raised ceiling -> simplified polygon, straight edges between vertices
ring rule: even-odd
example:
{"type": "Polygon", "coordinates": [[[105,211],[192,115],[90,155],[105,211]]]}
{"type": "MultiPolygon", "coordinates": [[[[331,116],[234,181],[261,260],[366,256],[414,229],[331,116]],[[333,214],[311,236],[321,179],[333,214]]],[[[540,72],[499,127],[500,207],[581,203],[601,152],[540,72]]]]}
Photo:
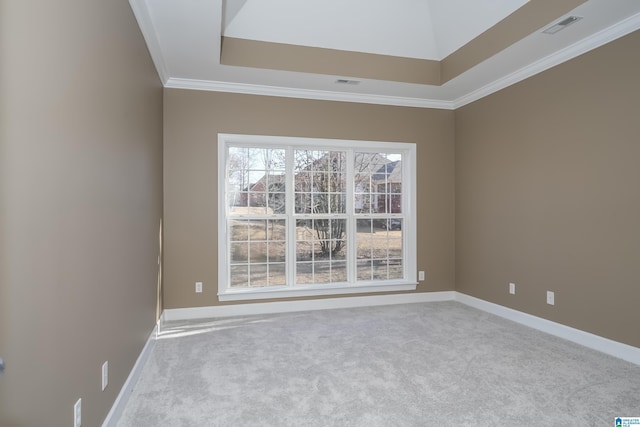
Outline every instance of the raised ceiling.
{"type": "Polygon", "coordinates": [[[168,87],[330,100],[453,109],[484,96],[640,28],[640,0],[275,0],[130,0],[163,84],[168,87]],[[583,18],[553,36],[541,32],[570,15],[583,18]]]}
{"type": "Polygon", "coordinates": [[[441,60],[526,4],[528,0],[480,1],[458,0],[395,0],[391,1],[345,0],[226,0],[223,30],[224,36],[236,38],[393,56],[435,60],[441,60]]]}

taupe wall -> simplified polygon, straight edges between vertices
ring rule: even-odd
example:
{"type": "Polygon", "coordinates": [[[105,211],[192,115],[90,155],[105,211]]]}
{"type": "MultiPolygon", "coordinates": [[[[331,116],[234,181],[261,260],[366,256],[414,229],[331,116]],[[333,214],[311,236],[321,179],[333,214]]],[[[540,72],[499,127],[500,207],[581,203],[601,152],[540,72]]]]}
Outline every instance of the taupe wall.
{"type": "Polygon", "coordinates": [[[640,83],[640,32],[637,32],[456,111],[456,290],[634,346],[640,346],[640,175],[640,83]],[[546,305],[546,290],[555,291],[555,306],[546,305]],[[507,287],[510,280],[517,284],[517,295],[508,296],[507,287]]]}
{"type": "Polygon", "coordinates": [[[162,87],[127,0],[99,1],[61,0],[53,2],[2,0],[0,14],[1,43],[0,118],[0,357],[4,357],[8,368],[0,380],[0,426],[72,426],[73,405],[80,396],[83,401],[83,426],[101,425],[156,322],[159,241],[158,235],[162,206],[162,87]],[[110,384],[103,393],[100,387],[100,368],[105,359],[110,363],[110,384]]]}
{"type": "Polygon", "coordinates": [[[454,112],[446,111],[294,99],[169,89],[165,89],[164,194],[165,235],[164,294],[165,308],[172,308],[218,305],[217,295],[217,133],[230,133],[391,141],[417,143],[418,185],[418,267],[427,271],[427,281],[418,285],[418,291],[454,290],[454,112]],[[193,286],[196,281],[204,281],[204,293],[195,295],[193,286]]]}

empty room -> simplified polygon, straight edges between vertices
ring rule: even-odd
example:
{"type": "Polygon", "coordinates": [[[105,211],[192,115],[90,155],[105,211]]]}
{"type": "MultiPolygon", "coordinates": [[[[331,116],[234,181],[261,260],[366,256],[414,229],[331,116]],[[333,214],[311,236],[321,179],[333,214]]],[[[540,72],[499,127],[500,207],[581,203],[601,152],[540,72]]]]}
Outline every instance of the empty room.
{"type": "Polygon", "coordinates": [[[640,3],[636,0],[392,0],[164,0],[58,1],[0,0],[0,427],[311,426],[492,426],[504,424],[536,426],[624,426],[640,423],[640,79],[640,3]]]}

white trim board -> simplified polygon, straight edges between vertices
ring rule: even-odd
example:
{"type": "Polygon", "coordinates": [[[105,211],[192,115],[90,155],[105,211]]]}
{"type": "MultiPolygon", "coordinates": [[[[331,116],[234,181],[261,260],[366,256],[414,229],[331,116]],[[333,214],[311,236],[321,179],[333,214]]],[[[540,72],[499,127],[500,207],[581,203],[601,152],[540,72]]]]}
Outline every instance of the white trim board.
{"type": "Polygon", "coordinates": [[[147,4],[142,0],[129,0],[130,6],[135,16],[153,61],[159,78],[164,87],[170,76],[162,50],[155,31],[152,18],[147,4]]]}
{"type": "Polygon", "coordinates": [[[256,84],[178,78],[170,77],[163,87],[171,88],[218,92],[268,96],[315,100],[321,100],[343,102],[423,108],[454,110],[454,102],[445,100],[417,98],[371,94],[367,94],[321,90],[280,87],[256,84]]]}
{"type": "Polygon", "coordinates": [[[626,35],[636,30],[640,29],[640,12],[611,26],[573,44],[536,61],[512,73],[502,77],[476,90],[470,92],[452,101],[454,110],[499,91],[570,60],[626,35]]]}
{"type": "Polygon", "coordinates": [[[128,376],[101,427],[116,427],[117,424],[126,406],[144,367],[155,345],[159,328],[162,322],[164,314],[162,315],[147,340],[131,371],[128,376]]]}
{"type": "Polygon", "coordinates": [[[464,304],[535,329],[598,351],[624,360],[640,366],[640,348],[635,347],[605,338],[577,329],[516,310],[496,304],[464,294],[459,292],[455,292],[455,300],[464,304]]]}
{"type": "Polygon", "coordinates": [[[222,317],[242,316],[306,311],[345,308],[445,301],[456,301],[464,304],[578,344],[624,360],[640,366],[640,348],[621,343],[564,325],[454,291],[434,292],[335,298],[309,300],[287,301],[261,303],[170,309],[164,310],[163,321],[188,320],[222,317]]]}
{"type": "Polygon", "coordinates": [[[208,318],[269,314],[319,310],[375,306],[443,301],[451,301],[455,299],[454,291],[444,291],[440,292],[431,292],[351,297],[305,300],[244,304],[173,309],[164,310],[164,321],[201,319],[208,318]]]}

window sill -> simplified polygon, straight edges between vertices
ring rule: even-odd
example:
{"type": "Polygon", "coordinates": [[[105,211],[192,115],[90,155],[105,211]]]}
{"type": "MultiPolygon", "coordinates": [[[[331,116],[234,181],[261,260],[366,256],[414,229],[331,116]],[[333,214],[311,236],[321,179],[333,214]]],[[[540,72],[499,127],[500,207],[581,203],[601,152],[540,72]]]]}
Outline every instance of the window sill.
{"type": "Polygon", "coordinates": [[[219,301],[233,301],[286,298],[313,296],[355,294],[378,292],[407,291],[411,291],[416,289],[416,282],[401,282],[399,283],[366,284],[355,286],[335,285],[333,286],[329,285],[297,287],[293,289],[289,287],[250,288],[227,290],[226,292],[218,294],[219,301]]]}

